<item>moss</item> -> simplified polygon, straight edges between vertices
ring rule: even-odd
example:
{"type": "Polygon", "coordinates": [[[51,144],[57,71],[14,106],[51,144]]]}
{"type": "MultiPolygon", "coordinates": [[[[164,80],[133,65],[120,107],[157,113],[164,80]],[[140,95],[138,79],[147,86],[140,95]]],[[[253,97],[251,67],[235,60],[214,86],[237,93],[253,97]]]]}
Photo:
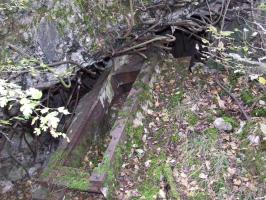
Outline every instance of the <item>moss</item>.
{"type": "Polygon", "coordinates": [[[246,143],[245,148],[242,152],[245,156],[243,157],[243,161],[242,159],[244,165],[251,175],[256,176],[263,182],[265,182],[266,180],[266,167],[265,163],[266,161],[265,152],[261,151],[258,151],[251,146],[250,145],[249,143],[246,143]]]}
{"type": "Polygon", "coordinates": [[[252,116],[259,117],[266,117],[266,108],[258,108],[256,109],[255,109],[251,112],[252,116]]]}
{"type": "Polygon", "coordinates": [[[166,179],[168,184],[169,184],[170,188],[170,195],[172,199],[178,200],[180,199],[180,195],[177,190],[176,187],[177,187],[175,183],[174,176],[173,178],[173,173],[171,168],[168,164],[164,164],[166,165],[163,168],[163,174],[166,179]]]}
{"type": "Polygon", "coordinates": [[[89,173],[83,172],[78,169],[69,167],[61,167],[59,172],[58,173],[57,177],[55,177],[59,182],[60,183],[65,185],[69,188],[71,189],[75,189],[83,191],[87,191],[90,185],[89,179],[90,175],[89,173]]]}
{"type": "Polygon", "coordinates": [[[130,139],[129,140],[128,144],[134,144],[138,145],[138,147],[142,146],[142,138],[144,131],[143,127],[141,126],[137,128],[135,128],[130,124],[128,124],[126,130],[127,133],[130,139]]]}
{"type": "Polygon", "coordinates": [[[83,157],[86,153],[88,144],[86,140],[83,140],[83,143],[78,145],[79,146],[76,146],[74,150],[71,153],[71,157],[69,162],[69,166],[76,167],[81,167],[81,161],[83,157]]]}
{"type": "Polygon", "coordinates": [[[250,145],[250,143],[247,136],[255,132],[257,135],[258,130],[256,127],[258,126],[256,121],[249,121],[244,127],[242,132],[239,136],[241,140],[241,152],[243,156],[241,158],[244,165],[249,172],[251,174],[254,176],[258,176],[259,178],[262,182],[266,181],[266,164],[265,166],[266,158],[265,153],[263,149],[264,148],[254,148],[254,147],[250,145]]]}
{"type": "Polygon", "coordinates": [[[171,96],[170,100],[169,104],[170,102],[170,107],[173,108],[180,104],[184,96],[184,93],[182,91],[178,91],[177,93],[172,96],[171,96]]]}
{"type": "Polygon", "coordinates": [[[252,105],[254,101],[254,97],[251,92],[252,91],[246,90],[245,90],[241,92],[241,99],[246,105],[250,106],[252,105]]]}
{"type": "Polygon", "coordinates": [[[232,88],[236,87],[236,86],[238,82],[239,77],[243,76],[241,74],[232,72],[232,74],[231,72],[229,78],[229,82],[231,86],[232,87],[234,87],[232,88]]]}
{"type": "Polygon", "coordinates": [[[104,188],[105,186],[108,190],[107,199],[112,199],[113,193],[115,190],[117,184],[116,181],[116,177],[117,177],[119,172],[122,165],[123,152],[126,152],[124,151],[125,147],[124,146],[118,145],[116,148],[114,155],[114,162],[111,163],[110,157],[107,155],[105,155],[103,160],[101,164],[96,168],[95,168],[94,172],[98,173],[98,174],[102,175],[106,174],[107,176],[104,182],[104,188]]]}
{"type": "Polygon", "coordinates": [[[193,126],[197,124],[199,120],[198,116],[194,113],[190,111],[188,112],[186,112],[185,116],[186,120],[189,124],[189,125],[193,126]]]}
{"type": "Polygon", "coordinates": [[[217,193],[221,193],[221,191],[225,190],[225,183],[223,179],[221,179],[217,180],[217,181],[213,183],[213,190],[217,193]]]}
{"type": "Polygon", "coordinates": [[[180,141],[180,136],[176,133],[171,135],[171,141],[175,143],[176,143],[180,141]]]}
{"type": "Polygon", "coordinates": [[[165,167],[166,156],[163,153],[159,155],[151,154],[150,154],[148,159],[151,160],[151,163],[149,168],[146,174],[146,178],[142,184],[138,187],[138,191],[140,192],[141,196],[148,200],[151,200],[156,199],[157,196],[160,189],[160,179],[163,175],[163,170],[165,167]]]}
{"type": "Polygon", "coordinates": [[[129,116],[129,113],[126,111],[120,110],[118,113],[118,118],[119,118],[122,117],[120,118],[125,118],[129,116]]]}
{"type": "Polygon", "coordinates": [[[203,134],[209,137],[207,138],[209,138],[213,141],[217,141],[218,137],[218,135],[219,131],[215,128],[211,128],[204,130],[203,134]]]}
{"type": "Polygon", "coordinates": [[[157,196],[160,188],[152,183],[150,182],[146,182],[142,184],[140,188],[139,186],[139,193],[140,191],[142,198],[143,196],[145,200],[152,200],[156,199],[157,196]]]}
{"type": "Polygon", "coordinates": [[[236,119],[232,117],[227,116],[223,116],[224,121],[231,124],[233,128],[239,127],[237,126],[239,125],[236,119]]]}
{"type": "Polygon", "coordinates": [[[54,169],[55,169],[60,166],[61,166],[60,160],[61,161],[64,155],[63,152],[63,150],[58,150],[52,154],[49,160],[48,164],[46,168],[42,174],[41,177],[45,178],[49,176],[51,171],[54,169]]]}
{"type": "Polygon", "coordinates": [[[144,91],[142,91],[138,96],[139,103],[140,102],[146,102],[146,101],[151,99],[152,98],[150,92],[144,91]]]}
{"type": "Polygon", "coordinates": [[[245,126],[244,125],[242,132],[237,136],[241,139],[246,139],[249,133],[250,134],[252,131],[252,129],[253,131],[256,125],[256,123],[252,121],[248,121],[245,126]]]}

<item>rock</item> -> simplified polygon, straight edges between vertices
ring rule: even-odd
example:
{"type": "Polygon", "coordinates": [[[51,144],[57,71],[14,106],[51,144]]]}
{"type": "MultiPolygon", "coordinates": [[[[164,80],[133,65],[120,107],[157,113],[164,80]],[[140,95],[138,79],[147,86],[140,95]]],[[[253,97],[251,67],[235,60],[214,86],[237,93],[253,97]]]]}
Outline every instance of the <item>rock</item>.
{"type": "Polygon", "coordinates": [[[39,168],[40,169],[41,168],[41,164],[36,164],[35,166],[31,167],[28,171],[30,176],[36,175],[39,168]]]}
{"type": "Polygon", "coordinates": [[[214,122],[214,126],[220,131],[231,131],[232,129],[233,128],[231,124],[227,122],[222,118],[217,118],[214,122]]]}
{"type": "Polygon", "coordinates": [[[260,143],[260,137],[257,135],[258,136],[254,135],[250,135],[249,134],[248,139],[252,145],[258,146],[260,143]]]}
{"type": "Polygon", "coordinates": [[[37,40],[44,54],[49,62],[59,61],[62,56],[58,52],[57,46],[61,43],[61,41],[57,27],[55,23],[46,19],[47,18],[42,18],[42,19],[39,25],[37,33],[37,40]]]}
{"type": "Polygon", "coordinates": [[[3,194],[8,192],[12,190],[14,185],[13,185],[11,181],[0,181],[1,193],[3,193],[3,194]]]}
{"type": "Polygon", "coordinates": [[[21,167],[16,167],[16,166],[12,168],[8,175],[8,179],[12,181],[16,181],[22,179],[26,174],[25,170],[21,167]]]}
{"type": "Polygon", "coordinates": [[[41,186],[37,186],[39,187],[32,189],[32,199],[35,200],[44,200],[48,199],[48,195],[49,191],[48,189],[41,186]]]}

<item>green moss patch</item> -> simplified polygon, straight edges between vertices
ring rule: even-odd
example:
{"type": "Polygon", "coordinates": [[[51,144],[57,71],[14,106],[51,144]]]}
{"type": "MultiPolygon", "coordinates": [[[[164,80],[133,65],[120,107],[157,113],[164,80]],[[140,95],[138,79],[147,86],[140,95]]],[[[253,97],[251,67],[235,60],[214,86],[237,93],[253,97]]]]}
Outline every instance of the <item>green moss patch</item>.
{"type": "Polygon", "coordinates": [[[239,127],[237,126],[239,125],[236,119],[232,117],[227,116],[223,116],[224,121],[231,124],[233,128],[239,127]]]}
{"type": "Polygon", "coordinates": [[[163,175],[166,179],[168,184],[169,184],[170,188],[170,197],[173,199],[178,200],[180,199],[180,195],[176,188],[177,187],[175,183],[174,176],[173,178],[173,173],[171,167],[167,164],[166,163],[163,169],[163,175]]]}
{"type": "Polygon", "coordinates": [[[184,93],[181,91],[176,92],[172,97],[171,95],[169,105],[172,109],[173,108],[179,105],[181,102],[184,96],[184,93]]]}
{"type": "Polygon", "coordinates": [[[214,128],[209,128],[208,130],[207,128],[204,132],[204,136],[205,135],[213,141],[217,141],[218,137],[218,133],[219,133],[218,129],[214,128]]]}
{"type": "Polygon", "coordinates": [[[163,175],[163,171],[165,167],[165,164],[166,158],[164,154],[157,155],[150,153],[149,157],[147,159],[151,160],[151,163],[149,168],[147,171],[145,179],[142,184],[138,187],[138,190],[143,198],[148,200],[152,200],[156,199],[160,189],[160,179],[163,175]]]}
{"type": "Polygon", "coordinates": [[[129,137],[128,144],[127,142],[128,148],[131,148],[132,145],[135,144],[139,147],[142,146],[142,137],[144,132],[144,128],[141,126],[137,128],[135,128],[130,124],[128,124],[126,130],[127,133],[129,137]]]}
{"type": "Polygon", "coordinates": [[[199,117],[194,113],[190,111],[188,112],[186,112],[185,117],[186,121],[190,124],[188,125],[194,126],[198,123],[199,119],[199,117]]]}
{"type": "Polygon", "coordinates": [[[50,170],[48,180],[53,182],[53,184],[68,187],[66,188],[73,189],[83,191],[88,191],[88,190],[90,186],[89,177],[90,179],[90,174],[75,168],[60,166],[60,169],[58,170],[50,170]]]}
{"type": "Polygon", "coordinates": [[[250,91],[249,90],[245,90],[241,92],[241,99],[246,105],[251,106],[252,105],[254,101],[254,97],[250,91]]]}
{"type": "Polygon", "coordinates": [[[255,109],[251,112],[252,116],[257,117],[266,117],[266,108],[258,108],[256,109],[255,109]]]}

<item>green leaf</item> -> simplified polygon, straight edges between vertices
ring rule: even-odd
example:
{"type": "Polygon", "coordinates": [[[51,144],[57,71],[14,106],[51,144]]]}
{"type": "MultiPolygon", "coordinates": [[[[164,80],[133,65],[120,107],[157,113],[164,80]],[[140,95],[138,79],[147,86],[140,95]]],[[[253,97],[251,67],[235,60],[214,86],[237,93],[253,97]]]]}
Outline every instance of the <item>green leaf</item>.
{"type": "Polygon", "coordinates": [[[0,107],[3,108],[7,105],[8,101],[9,100],[5,97],[0,97],[0,107]]]}
{"type": "Polygon", "coordinates": [[[63,107],[59,107],[58,109],[57,107],[58,112],[62,113],[62,114],[66,115],[70,114],[68,110],[63,107]]]}
{"type": "Polygon", "coordinates": [[[34,128],[34,132],[38,137],[41,133],[41,129],[39,128],[34,128]]]}
{"type": "Polygon", "coordinates": [[[229,36],[235,32],[229,31],[222,31],[219,33],[223,36],[229,36]]]}
{"type": "Polygon", "coordinates": [[[5,125],[10,125],[10,122],[7,120],[0,120],[0,124],[5,125]]]}
{"type": "Polygon", "coordinates": [[[26,91],[27,95],[31,96],[31,99],[37,100],[41,99],[42,95],[42,92],[41,91],[34,88],[31,88],[26,91]]]}

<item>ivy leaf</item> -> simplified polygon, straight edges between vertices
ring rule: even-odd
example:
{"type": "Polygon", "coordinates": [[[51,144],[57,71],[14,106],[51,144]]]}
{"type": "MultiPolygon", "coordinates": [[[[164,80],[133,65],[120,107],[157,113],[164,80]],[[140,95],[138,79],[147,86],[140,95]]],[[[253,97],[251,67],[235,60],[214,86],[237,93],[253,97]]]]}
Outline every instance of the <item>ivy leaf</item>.
{"type": "Polygon", "coordinates": [[[31,88],[27,90],[26,93],[27,95],[31,96],[31,99],[37,100],[41,99],[42,95],[42,92],[41,91],[34,88],[31,88]]]}
{"type": "Polygon", "coordinates": [[[39,128],[34,128],[34,132],[38,137],[41,133],[41,129],[39,128]]]}
{"type": "Polygon", "coordinates": [[[35,123],[39,118],[38,115],[36,118],[35,116],[32,120],[31,125],[34,125],[35,123]]]}
{"type": "Polygon", "coordinates": [[[201,39],[204,44],[210,44],[210,43],[207,39],[203,38],[201,39]]]}
{"type": "Polygon", "coordinates": [[[221,33],[220,31],[221,35],[227,37],[225,36],[229,36],[235,32],[229,31],[221,31],[221,33]]]}
{"type": "Polygon", "coordinates": [[[57,116],[58,116],[58,112],[56,111],[52,111],[54,112],[49,113],[45,116],[43,120],[43,124],[46,125],[47,123],[48,127],[56,129],[58,125],[60,120],[57,116]]]}
{"type": "Polygon", "coordinates": [[[49,110],[49,108],[45,107],[47,108],[41,109],[40,113],[41,111],[41,114],[44,114],[48,112],[49,110]]]}
{"type": "Polygon", "coordinates": [[[10,125],[10,122],[7,120],[0,120],[0,124],[5,125],[10,125]]]}
{"type": "Polygon", "coordinates": [[[62,114],[66,115],[70,114],[68,110],[63,107],[59,107],[58,109],[57,107],[58,112],[62,113],[62,114]]]}
{"type": "Polygon", "coordinates": [[[3,108],[7,105],[8,101],[9,100],[5,97],[1,97],[0,100],[0,107],[3,108]]]}
{"type": "Polygon", "coordinates": [[[20,110],[23,114],[26,119],[28,119],[31,115],[33,111],[33,107],[34,108],[31,104],[25,104],[21,106],[20,109],[20,110]]]}

